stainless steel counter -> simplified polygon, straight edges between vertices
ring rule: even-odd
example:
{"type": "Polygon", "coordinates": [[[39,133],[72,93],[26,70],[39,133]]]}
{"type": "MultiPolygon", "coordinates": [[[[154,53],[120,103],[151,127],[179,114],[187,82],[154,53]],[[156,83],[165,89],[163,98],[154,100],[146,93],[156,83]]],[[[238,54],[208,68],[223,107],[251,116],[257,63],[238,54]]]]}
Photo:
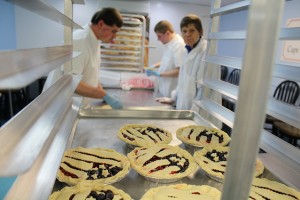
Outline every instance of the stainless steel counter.
{"type": "MultiPolygon", "coordinates": [[[[117,132],[123,125],[130,124],[144,124],[142,123],[152,124],[167,129],[172,133],[173,139],[170,144],[173,145],[178,145],[183,148],[185,147],[176,137],[176,130],[181,127],[191,125],[199,124],[209,126],[207,122],[197,114],[191,111],[184,111],[166,110],[162,111],[138,110],[103,110],[95,108],[90,110],[80,110],[80,116],[74,125],[74,129],[68,145],[69,148],[73,148],[79,146],[90,148],[95,148],[97,147],[113,149],[125,155],[133,150],[117,137],[117,132]]],[[[152,182],[147,180],[132,169],[130,172],[125,178],[118,182],[112,185],[123,190],[136,200],[140,199],[147,190],[151,188],[166,184],[152,182]]],[[[195,173],[174,183],[183,183],[199,185],[209,185],[222,190],[222,184],[207,177],[200,168],[195,173]]],[[[58,190],[66,185],[64,184],[56,182],[54,190],[58,190]]],[[[270,176],[267,171],[264,176],[270,176]]]]}
{"type": "MultiPolygon", "coordinates": [[[[163,110],[168,109],[166,110],[174,109],[174,107],[168,104],[163,104],[156,101],[155,102],[155,98],[161,97],[161,94],[149,89],[133,89],[129,90],[113,89],[106,88],[106,91],[110,94],[115,96],[120,99],[123,105],[123,109],[132,110],[163,110]]],[[[105,104],[102,101],[96,100],[92,102],[92,106],[95,107],[99,108],[104,107],[105,104]]]]}

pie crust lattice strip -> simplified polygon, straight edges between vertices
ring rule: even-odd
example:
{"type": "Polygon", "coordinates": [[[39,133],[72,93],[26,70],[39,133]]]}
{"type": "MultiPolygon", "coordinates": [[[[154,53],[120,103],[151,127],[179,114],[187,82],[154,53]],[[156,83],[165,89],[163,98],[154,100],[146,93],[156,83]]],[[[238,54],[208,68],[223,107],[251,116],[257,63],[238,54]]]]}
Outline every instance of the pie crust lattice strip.
{"type": "Polygon", "coordinates": [[[171,142],[172,138],[172,134],[168,131],[166,130],[153,125],[141,124],[130,124],[123,126],[118,132],[118,137],[123,141],[130,145],[130,147],[134,147],[139,146],[139,147],[150,146],[156,144],[167,144],[171,142]]]}
{"type": "MultiPolygon", "coordinates": [[[[196,151],[193,156],[200,167],[206,174],[208,176],[214,180],[221,182],[223,181],[226,169],[227,164],[227,160],[229,153],[229,147],[217,146],[208,146],[199,151],[196,151]]],[[[260,160],[257,160],[256,163],[254,175],[256,177],[262,174],[264,170],[264,166],[260,160]]]]}
{"type": "Polygon", "coordinates": [[[129,153],[128,156],[132,167],[140,174],[150,181],[167,183],[176,181],[196,171],[197,167],[197,164],[192,156],[186,151],[177,146],[173,146],[167,145],[160,144],[149,147],[142,147],[136,148],[129,153]]]}
{"type": "Polygon", "coordinates": [[[132,199],[129,195],[122,190],[121,190],[109,185],[89,184],[85,182],[82,182],[72,187],[64,187],[62,190],[54,192],[49,198],[49,200],[80,200],[84,200],[88,199],[95,200],[130,200],[132,199]]]}
{"type": "Polygon", "coordinates": [[[178,139],[182,141],[185,144],[191,145],[196,147],[200,147],[202,148],[206,146],[214,145],[218,145],[225,146],[230,142],[230,138],[227,133],[221,130],[214,128],[196,125],[191,125],[184,127],[180,128],[176,131],[176,135],[178,139]]]}
{"type": "Polygon", "coordinates": [[[65,152],[59,169],[57,175],[58,180],[66,183],[70,185],[74,185],[81,181],[84,181],[96,184],[107,184],[115,182],[121,179],[126,176],[129,172],[130,167],[130,163],[126,156],[111,149],[95,148],[90,148],[76,147],[78,148],[71,149],[65,152]]]}
{"type": "Polygon", "coordinates": [[[268,199],[275,200],[300,200],[300,192],[291,187],[289,187],[283,184],[276,181],[272,181],[264,178],[254,178],[252,184],[250,192],[249,199],[262,200],[268,199]]]}
{"type": "Polygon", "coordinates": [[[221,192],[215,188],[210,186],[204,185],[198,185],[200,186],[195,185],[179,184],[174,184],[176,185],[162,186],[154,188],[151,189],[146,192],[141,199],[142,200],[176,200],[220,200],[221,196],[221,192]]]}

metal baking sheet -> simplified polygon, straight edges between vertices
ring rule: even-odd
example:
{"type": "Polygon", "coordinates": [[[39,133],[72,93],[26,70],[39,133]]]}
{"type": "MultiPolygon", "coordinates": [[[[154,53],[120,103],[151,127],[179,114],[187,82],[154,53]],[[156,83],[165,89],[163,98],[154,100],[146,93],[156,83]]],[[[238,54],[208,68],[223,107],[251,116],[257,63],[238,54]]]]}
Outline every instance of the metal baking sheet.
{"type": "MultiPolygon", "coordinates": [[[[88,110],[81,110],[77,121],[74,125],[73,132],[67,148],[74,148],[78,146],[89,148],[108,148],[113,149],[125,155],[132,150],[126,143],[117,138],[117,131],[123,126],[127,124],[151,124],[168,130],[172,133],[173,139],[170,144],[173,145],[178,145],[184,149],[188,150],[182,142],[176,138],[176,130],[184,126],[191,125],[201,125],[210,126],[201,116],[191,111],[185,111],[165,110],[161,111],[139,110],[112,110],[90,109],[88,110]]],[[[196,172],[174,183],[157,183],[146,179],[135,171],[131,169],[128,175],[120,181],[111,185],[123,190],[136,200],[140,199],[147,190],[154,187],[173,184],[182,183],[197,185],[210,185],[222,191],[222,183],[213,180],[205,175],[203,171],[199,168],[196,172]]],[[[58,190],[66,185],[57,181],[54,187],[54,190],[58,190]]]]}

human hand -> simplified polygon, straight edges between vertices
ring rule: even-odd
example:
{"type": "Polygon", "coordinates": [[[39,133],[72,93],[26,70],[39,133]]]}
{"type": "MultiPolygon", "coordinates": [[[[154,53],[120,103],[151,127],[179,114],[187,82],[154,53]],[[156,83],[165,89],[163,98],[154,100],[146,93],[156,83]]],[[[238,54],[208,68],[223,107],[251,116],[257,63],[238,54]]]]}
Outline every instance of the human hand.
{"type": "Polygon", "coordinates": [[[155,76],[159,77],[160,75],[160,73],[158,71],[150,69],[147,69],[146,71],[146,75],[149,76],[155,76]]]}
{"type": "Polygon", "coordinates": [[[171,98],[165,97],[159,97],[161,98],[156,98],[155,100],[161,103],[170,104],[174,103],[174,102],[171,98]]]}
{"type": "Polygon", "coordinates": [[[103,97],[103,100],[108,104],[114,109],[122,109],[122,105],[120,101],[115,97],[111,95],[107,94],[103,97]]]}

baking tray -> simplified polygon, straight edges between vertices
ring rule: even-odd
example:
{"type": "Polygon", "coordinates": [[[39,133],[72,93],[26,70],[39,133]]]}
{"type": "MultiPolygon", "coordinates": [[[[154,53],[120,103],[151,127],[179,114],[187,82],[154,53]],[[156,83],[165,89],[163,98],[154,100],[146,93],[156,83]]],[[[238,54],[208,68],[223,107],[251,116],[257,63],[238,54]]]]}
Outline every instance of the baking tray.
{"type": "MultiPolygon", "coordinates": [[[[126,124],[151,124],[165,129],[171,132],[173,138],[170,145],[177,145],[184,149],[188,150],[182,142],[176,138],[176,130],[181,127],[189,125],[197,125],[212,126],[195,112],[191,111],[163,110],[162,111],[156,110],[151,111],[146,108],[145,110],[106,110],[94,108],[86,110],[80,109],[78,118],[75,123],[68,144],[67,148],[74,148],[78,146],[89,148],[94,148],[98,147],[105,148],[110,148],[125,155],[133,150],[128,145],[117,137],[117,133],[120,128],[126,124]]],[[[196,172],[173,183],[159,183],[148,180],[138,174],[135,170],[131,169],[128,175],[121,180],[113,184],[112,185],[128,193],[132,198],[137,200],[141,198],[146,191],[151,188],[166,185],[182,183],[197,185],[209,185],[220,190],[222,189],[222,183],[216,181],[206,176],[202,170],[199,167],[196,172]]],[[[59,190],[66,185],[57,181],[56,182],[52,191],[59,190]]]]}

